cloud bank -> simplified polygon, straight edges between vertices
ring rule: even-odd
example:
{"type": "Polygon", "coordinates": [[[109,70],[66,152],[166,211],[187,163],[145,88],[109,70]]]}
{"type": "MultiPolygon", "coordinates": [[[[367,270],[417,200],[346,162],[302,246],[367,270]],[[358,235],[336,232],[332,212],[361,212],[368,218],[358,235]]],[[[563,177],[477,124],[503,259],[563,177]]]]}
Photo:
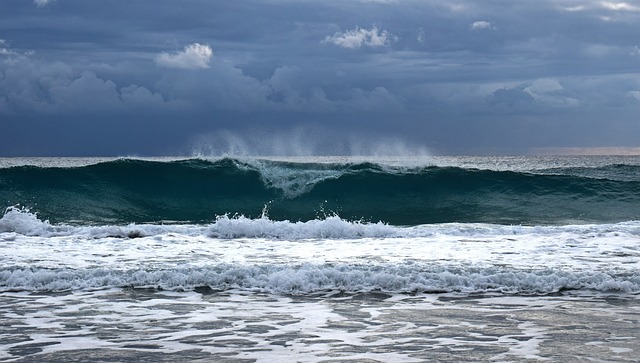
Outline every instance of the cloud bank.
{"type": "MultiPolygon", "coordinates": [[[[55,1],[0,1],[0,14],[10,14],[0,24],[0,156],[38,155],[155,154],[188,153],[199,135],[213,135],[224,129],[236,135],[262,135],[244,139],[254,143],[296,130],[316,136],[321,129],[326,140],[351,138],[379,144],[392,137],[437,153],[480,154],[525,153],[554,148],[606,148],[639,147],[640,81],[640,13],[636,2],[532,0],[504,2],[460,0],[450,4],[435,0],[413,1],[384,0],[295,2],[276,0],[202,2],[185,0],[178,3],[143,0],[132,2],[89,2],[82,0],[55,1]]],[[[314,152],[342,150],[322,141],[314,146],[314,152]]]]}

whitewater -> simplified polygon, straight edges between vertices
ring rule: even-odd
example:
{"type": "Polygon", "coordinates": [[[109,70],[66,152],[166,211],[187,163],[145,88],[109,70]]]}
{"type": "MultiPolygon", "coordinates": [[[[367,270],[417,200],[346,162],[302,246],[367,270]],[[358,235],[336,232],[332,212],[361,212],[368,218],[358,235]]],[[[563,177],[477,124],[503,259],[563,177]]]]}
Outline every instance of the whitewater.
{"type": "Polygon", "coordinates": [[[38,158],[0,159],[0,201],[6,204],[0,222],[0,361],[114,361],[133,360],[259,362],[284,361],[314,362],[531,361],[635,361],[639,350],[640,326],[640,157],[486,157],[356,158],[337,157],[273,158],[38,158]]]}

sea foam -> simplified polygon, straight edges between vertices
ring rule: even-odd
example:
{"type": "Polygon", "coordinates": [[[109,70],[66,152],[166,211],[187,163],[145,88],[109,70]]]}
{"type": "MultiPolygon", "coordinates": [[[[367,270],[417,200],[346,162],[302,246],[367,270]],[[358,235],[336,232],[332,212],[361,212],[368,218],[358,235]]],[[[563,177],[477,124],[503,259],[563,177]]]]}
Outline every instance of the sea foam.
{"type": "Polygon", "coordinates": [[[208,232],[211,237],[222,238],[253,238],[300,239],[310,239],[335,238],[344,239],[393,237],[401,235],[401,229],[380,222],[376,223],[366,223],[358,221],[352,222],[346,221],[337,216],[331,216],[321,220],[312,220],[304,222],[274,221],[265,216],[258,219],[252,219],[242,216],[231,218],[227,216],[221,216],[209,227],[208,232]]]}
{"type": "Polygon", "coordinates": [[[13,232],[28,236],[41,235],[47,235],[53,232],[53,228],[47,220],[43,221],[39,219],[35,213],[31,213],[28,209],[20,208],[16,206],[12,206],[5,209],[3,216],[0,219],[0,233],[5,232],[13,232]]]}
{"type": "Polygon", "coordinates": [[[395,226],[382,222],[350,221],[335,215],[329,215],[306,221],[272,220],[264,209],[262,217],[252,218],[241,215],[230,216],[226,215],[217,216],[210,224],[143,224],[131,223],[124,225],[99,225],[95,226],[60,224],[52,224],[47,220],[40,220],[37,214],[25,208],[9,207],[0,219],[0,233],[15,233],[26,236],[52,237],[57,236],[77,236],[95,238],[115,237],[120,238],[131,238],[161,235],[170,233],[226,239],[241,238],[272,238],[284,240],[321,239],[400,238],[417,238],[438,235],[479,237],[488,236],[544,235],[571,234],[579,235],[628,234],[632,236],[640,236],[640,221],[632,221],[609,224],[582,224],[555,226],[538,226],[502,225],[479,223],[446,223],[411,226],[395,226]]]}
{"type": "Polygon", "coordinates": [[[602,272],[570,272],[549,270],[529,271],[514,271],[493,267],[481,269],[477,268],[449,268],[424,265],[399,266],[323,265],[304,264],[296,266],[268,265],[222,265],[190,269],[185,268],[163,269],[152,271],[133,268],[129,270],[97,269],[72,270],[68,269],[53,270],[36,268],[0,270],[0,291],[53,291],[119,287],[155,288],[175,290],[190,289],[205,286],[215,290],[237,289],[275,293],[302,294],[330,291],[364,292],[377,290],[397,293],[418,292],[488,292],[545,294],[566,290],[590,290],[594,291],[636,293],[640,292],[640,274],[622,277],[602,272]]]}

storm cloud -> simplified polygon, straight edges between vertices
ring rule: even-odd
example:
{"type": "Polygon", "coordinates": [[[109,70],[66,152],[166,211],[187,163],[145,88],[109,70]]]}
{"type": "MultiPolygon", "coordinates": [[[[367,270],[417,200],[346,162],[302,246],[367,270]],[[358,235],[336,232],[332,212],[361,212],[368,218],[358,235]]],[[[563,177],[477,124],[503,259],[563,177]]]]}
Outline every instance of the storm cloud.
{"type": "Polygon", "coordinates": [[[140,0],[134,2],[65,0],[45,1],[3,0],[0,9],[0,156],[37,155],[156,155],[219,152],[236,147],[246,153],[319,154],[343,153],[408,152],[451,154],[528,153],[567,148],[631,148],[640,146],[640,2],[550,0],[455,2],[405,0],[389,1],[316,1],[256,0],[229,2],[140,0]],[[307,147],[280,147],[289,139],[307,147]]]}

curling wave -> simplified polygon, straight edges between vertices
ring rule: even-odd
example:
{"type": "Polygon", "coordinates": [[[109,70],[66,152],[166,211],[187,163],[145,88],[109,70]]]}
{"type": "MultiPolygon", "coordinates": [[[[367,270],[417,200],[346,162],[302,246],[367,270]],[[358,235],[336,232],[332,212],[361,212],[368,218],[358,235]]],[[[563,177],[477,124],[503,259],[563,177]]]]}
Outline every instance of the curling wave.
{"type": "Polygon", "coordinates": [[[256,160],[250,162],[226,158],[213,161],[197,159],[167,162],[124,159],[73,168],[23,166],[0,169],[0,198],[6,207],[17,205],[28,208],[53,224],[162,223],[209,223],[218,216],[228,215],[258,218],[266,213],[272,220],[309,221],[337,214],[345,220],[381,221],[396,225],[411,225],[435,223],[562,224],[577,222],[610,223],[640,219],[640,167],[631,165],[613,165],[600,168],[561,168],[532,172],[501,171],[448,167],[391,168],[371,163],[303,163],[256,160]]]}

